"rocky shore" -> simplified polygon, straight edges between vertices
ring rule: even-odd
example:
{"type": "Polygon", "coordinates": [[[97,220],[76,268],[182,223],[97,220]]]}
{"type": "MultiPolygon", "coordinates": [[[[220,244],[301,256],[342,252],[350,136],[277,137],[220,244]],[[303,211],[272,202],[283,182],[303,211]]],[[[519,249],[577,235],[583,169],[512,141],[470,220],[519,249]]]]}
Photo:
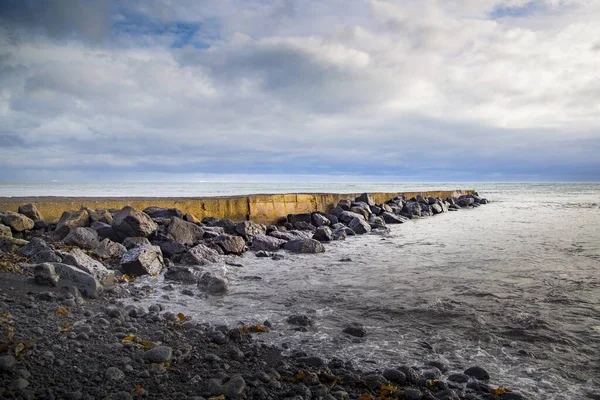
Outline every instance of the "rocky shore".
{"type": "MultiPolygon", "coordinates": [[[[170,311],[157,304],[144,308],[134,304],[125,305],[127,299],[144,297],[151,287],[134,284],[135,277],[164,275],[164,280],[187,284],[211,297],[227,295],[229,281],[216,266],[222,262],[234,263],[235,256],[251,250],[258,257],[283,258],[286,252],[315,253],[325,252],[327,242],[373,232],[385,232],[390,224],[401,224],[412,218],[423,218],[450,211],[477,207],[488,202],[476,194],[450,198],[394,198],[383,204],[375,204],[367,193],[355,199],[342,200],[327,213],[290,214],[277,225],[266,226],[249,221],[236,222],[224,219],[205,218],[201,221],[179,210],[154,207],[138,210],[128,207],[118,210],[96,210],[84,209],[67,212],[56,222],[45,221],[33,204],[21,206],[18,213],[0,212],[0,278],[0,395],[5,398],[92,399],[166,398],[179,399],[493,399],[520,399],[524,397],[502,386],[492,385],[484,366],[471,366],[460,373],[436,360],[425,360],[420,366],[390,365],[388,369],[372,370],[338,359],[327,360],[299,349],[284,357],[279,349],[256,343],[253,336],[268,335],[272,324],[226,326],[210,325],[170,311]]],[[[302,330],[312,323],[306,315],[290,315],[287,322],[302,330]]],[[[344,334],[360,337],[368,334],[361,325],[344,328],[344,334]]]]}

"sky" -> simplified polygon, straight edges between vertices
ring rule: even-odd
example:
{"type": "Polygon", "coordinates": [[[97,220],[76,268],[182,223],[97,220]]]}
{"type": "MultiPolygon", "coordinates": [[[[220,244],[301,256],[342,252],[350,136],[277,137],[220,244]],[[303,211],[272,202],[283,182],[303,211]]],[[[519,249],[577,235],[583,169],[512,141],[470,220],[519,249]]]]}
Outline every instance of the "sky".
{"type": "Polygon", "coordinates": [[[205,178],[290,176],[290,180],[311,176],[319,180],[375,178],[385,181],[600,181],[600,23],[600,0],[167,0],[79,1],[3,0],[0,4],[0,181],[47,181],[192,180],[205,178]]]}

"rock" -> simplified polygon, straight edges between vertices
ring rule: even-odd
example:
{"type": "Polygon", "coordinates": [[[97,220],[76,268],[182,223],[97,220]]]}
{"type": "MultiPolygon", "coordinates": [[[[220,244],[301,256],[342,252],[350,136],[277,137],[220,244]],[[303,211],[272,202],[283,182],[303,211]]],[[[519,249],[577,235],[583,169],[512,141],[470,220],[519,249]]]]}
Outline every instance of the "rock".
{"type": "Polygon", "coordinates": [[[292,315],[287,318],[287,322],[293,325],[294,325],[305,327],[314,325],[312,320],[309,316],[305,315],[292,315]]]}
{"type": "Polygon", "coordinates": [[[158,246],[146,245],[142,245],[127,251],[122,257],[120,261],[120,265],[123,272],[131,276],[152,275],[158,275],[164,267],[162,252],[158,246]]]}
{"type": "Polygon", "coordinates": [[[351,229],[357,234],[363,234],[371,232],[371,226],[364,219],[358,218],[353,218],[355,219],[351,220],[348,226],[351,229]]]}
{"type": "Polygon", "coordinates": [[[21,391],[25,389],[30,385],[29,381],[23,378],[17,378],[19,379],[15,379],[11,384],[11,389],[18,391],[21,391]]]}
{"type": "Polygon", "coordinates": [[[202,271],[198,269],[193,267],[181,266],[174,266],[167,269],[164,275],[164,280],[170,280],[179,282],[187,284],[197,284],[200,280],[202,276],[202,271]]]}
{"type": "Polygon", "coordinates": [[[316,228],[315,226],[309,223],[307,223],[303,221],[299,221],[295,223],[294,222],[293,227],[296,229],[300,230],[309,231],[313,232],[316,228]]]}
{"type": "Polygon", "coordinates": [[[374,206],[375,204],[375,203],[372,198],[368,193],[362,193],[362,194],[354,200],[357,202],[363,202],[370,206],[374,206]]]}
{"type": "Polygon", "coordinates": [[[342,223],[349,224],[353,219],[358,218],[364,220],[365,220],[364,216],[361,214],[356,213],[349,211],[343,211],[338,217],[339,221],[344,222],[342,223]]]}
{"type": "Polygon", "coordinates": [[[213,263],[218,261],[219,257],[219,253],[203,244],[198,244],[183,254],[180,261],[182,264],[191,265],[205,265],[209,263],[213,263]]]}
{"type": "Polygon", "coordinates": [[[35,224],[33,220],[24,215],[17,213],[9,211],[5,211],[0,214],[2,223],[10,228],[15,232],[20,232],[33,229],[35,224]]]}
{"type": "Polygon", "coordinates": [[[418,383],[420,378],[418,370],[415,369],[406,365],[403,365],[397,368],[395,368],[404,374],[408,383],[414,384],[418,383]]]}
{"type": "Polygon", "coordinates": [[[121,258],[127,250],[125,246],[119,243],[114,242],[108,238],[104,238],[94,250],[94,255],[102,259],[121,258]]]}
{"type": "Polygon", "coordinates": [[[198,287],[203,290],[210,294],[223,294],[227,292],[229,287],[227,280],[223,277],[216,276],[208,272],[203,275],[198,283],[198,287]]]}
{"type": "Polygon", "coordinates": [[[16,359],[11,355],[3,355],[5,356],[0,356],[0,371],[9,372],[11,372],[14,368],[16,364],[16,359]]]}
{"type": "Polygon", "coordinates": [[[95,230],[100,240],[107,238],[113,241],[119,241],[119,237],[114,230],[112,226],[103,222],[97,221],[90,224],[90,228],[95,230]]]}
{"type": "Polygon", "coordinates": [[[165,346],[159,346],[144,352],[143,358],[147,361],[151,363],[165,363],[171,360],[173,355],[173,351],[171,347],[165,346]]]}
{"type": "Polygon", "coordinates": [[[351,200],[345,199],[343,199],[338,201],[337,207],[339,207],[343,210],[349,211],[352,203],[351,200]]]}
{"type": "Polygon", "coordinates": [[[308,224],[312,224],[312,215],[309,213],[302,213],[298,214],[288,214],[287,216],[287,220],[290,224],[294,225],[298,222],[304,222],[308,224]]]}
{"type": "Polygon", "coordinates": [[[367,333],[365,328],[362,324],[358,323],[356,323],[346,327],[343,331],[343,332],[355,337],[362,337],[366,336],[367,333]]]}
{"type": "Polygon", "coordinates": [[[475,378],[478,380],[482,380],[486,381],[490,379],[490,377],[488,373],[484,368],[477,366],[473,366],[464,371],[464,374],[475,378]]]}
{"type": "Polygon", "coordinates": [[[234,236],[226,234],[223,234],[216,237],[213,242],[222,248],[225,254],[234,254],[238,255],[242,254],[245,250],[245,241],[242,237],[238,236],[234,236]]]}
{"type": "Polygon", "coordinates": [[[398,370],[394,369],[386,369],[383,373],[383,377],[389,381],[393,383],[400,384],[404,384],[406,381],[406,377],[404,373],[398,370]]]}
{"type": "Polygon", "coordinates": [[[147,246],[152,244],[150,242],[147,238],[143,237],[128,237],[123,240],[123,244],[127,250],[130,250],[136,247],[141,246],[147,246]]]}
{"type": "Polygon", "coordinates": [[[219,395],[224,395],[226,399],[235,399],[241,397],[246,387],[246,384],[242,376],[238,375],[234,375],[231,379],[221,386],[221,389],[219,395]]]}
{"type": "Polygon", "coordinates": [[[266,234],[266,227],[263,225],[255,223],[251,221],[246,221],[235,224],[235,232],[239,235],[243,237],[244,239],[248,240],[254,236],[260,234],[266,234]]]}
{"type": "Polygon", "coordinates": [[[175,240],[170,237],[160,234],[158,234],[153,241],[152,244],[160,247],[164,257],[172,257],[176,255],[181,254],[187,251],[187,247],[179,242],[175,240]]]}
{"type": "Polygon", "coordinates": [[[408,388],[404,390],[404,395],[403,399],[406,400],[420,400],[422,399],[422,395],[421,391],[415,388],[408,388]]]}
{"type": "Polygon", "coordinates": [[[51,268],[54,268],[55,273],[59,276],[59,280],[56,286],[62,288],[70,286],[74,286],[82,292],[86,297],[95,298],[99,296],[103,289],[99,281],[91,275],[86,272],[81,270],[74,266],[62,263],[42,263],[34,268],[43,268],[51,271],[51,268]],[[40,265],[47,265],[50,267],[40,267],[40,265]]]}
{"type": "Polygon", "coordinates": [[[43,220],[43,218],[41,214],[35,205],[31,203],[23,205],[22,205],[18,207],[18,213],[23,215],[35,221],[36,220],[43,220]]]}
{"type": "Polygon", "coordinates": [[[372,214],[369,207],[367,206],[353,206],[349,211],[363,216],[365,220],[368,220],[372,214]]]}
{"type": "Polygon", "coordinates": [[[123,380],[125,377],[125,373],[118,368],[116,367],[109,367],[105,372],[105,378],[109,381],[115,382],[123,380]]]}
{"type": "Polygon", "coordinates": [[[11,237],[3,236],[5,237],[0,237],[0,251],[8,253],[15,253],[19,251],[22,247],[28,244],[28,242],[24,240],[11,237]]]}
{"type": "Polygon", "coordinates": [[[337,241],[338,240],[344,240],[346,239],[348,235],[346,231],[346,229],[352,231],[352,234],[356,234],[349,228],[340,228],[342,229],[337,229],[332,232],[332,239],[337,241]]]}
{"type": "Polygon", "coordinates": [[[87,210],[83,209],[78,211],[65,211],[61,216],[57,224],[56,230],[56,234],[60,237],[64,237],[72,230],[78,227],[87,227],[90,225],[89,216],[87,210]]]}
{"type": "Polygon", "coordinates": [[[386,212],[381,213],[380,217],[384,220],[385,223],[390,224],[400,224],[405,222],[409,220],[408,219],[399,215],[394,214],[386,211],[386,212]]]}
{"type": "Polygon", "coordinates": [[[460,197],[456,200],[456,204],[461,207],[464,208],[471,206],[475,203],[475,199],[474,198],[467,195],[462,195],[464,196],[458,196],[460,197]]]}
{"type": "MultiPolygon", "coordinates": [[[[100,262],[94,259],[89,256],[79,248],[73,248],[71,251],[63,256],[63,263],[74,266],[86,272],[91,275],[104,285],[109,285],[114,283],[114,271],[109,270],[100,262]]],[[[86,229],[84,228],[75,228],[78,229],[86,229]]]]}
{"type": "Polygon", "coordinates": [[[273,252],[262,250],[260,250],[255,253],[256,258],[257,257],[263,257],[261,258],[271,257],[274,255],[273,252]]]}
{"type": "Polygon", "coordinates": [[[450,374],[447,379],[450,381],[458,383],[464,383],[468,382],[470,378],[469,377],[468,375],[461,373],[453,373],[455,374],[450,374]]]}
{"type": "Polygon", "coordinates": [[[192,245],[203,238],[204,234],[204,231],[201,227],[177,217],[173,217],[170,221],[167,231],[168,235],[176,241],[184,245],[192,245]]]}
{"type": "Polygon", "coordinates": [[[158,226],[148,215],[129,206],[126,206],[115,214],[114,217],[112,227],[122,240],[129,237],[147,237],[155,231],[158,226]]]}
{"type": "Polygon", "coordinates": [[[322,226],[328,226],[332,223],[331,222],[326,216],[321,214],[317,212],[313,213],[312,214],[312,224],[317,227],[322,226]]]}
{"type": "Polygon", "coordinates": [[[94,210],[86,209],[88,213],[90,220],[91,225],[95,222],[99,222],[111,225],[113,221],[113,219],[112,215],[109,211],[100,209],[94,210]]]}
{"type": "Polygon", "coordinates": [[[143,212],[151,218],[163,218],[170,219],[174,217],[181,219],[183,219],[184,215],[182,211],[176,208],[168,208],[152,206],[144,209],[143,212]]]}
{"type": "Polygon", "coordinates": [[[24,256],[30,258],[39,252],[43,250],[50,249],[46,242],[40,238],[36,237],[31,239],[28,243],[19,249],[19,253],[24,256]]]}
{"type": "Polygon", "coordinates": [[[304,236],[301,236],[296,233],[300,231],[274,231],[269,234],[269,236],[279,239],[283,240],[285,242],[301,238],[304,238],[304,236]]]}
{"type": "Polygon", "coordinates": [[[409,215],[420,216],[421,216],[421,212],[422,208],[421,209],[421,204],[415,201],[408,201],[404,206],[402,212],[409,215]]]}
{"type": "Polygon", "coordinates": [[[325,252],[325,248],[323,246],[319,241],[312,239],[297,239],[286,242],[283,247],[283,248],[294,253],[312,254],[317,253],[321,253],[325,252]]]}
{"type": "Polygon", "coordinates": [[[71,230],[66,236],[63,240],[64,243],[77,246],[81,248],[90,250],[96,248],[99,244],[99,240],[97,232],[93,229],[85,227],[78,227],[71,230]]]}
{"type": "Polygon", "coordinates": [[[0,224],[0,237],[12,237],[12,232],[10,228],[11,227],[5,226],[7,225],[0,224]]]}
{"type": "Polygon", "coordinates": [[[296,361],[301,364],[304,364],[308,366],[319,367],[320,367],[326,364],[325,363],[323,359],[319,357],[314,356],[311,356],[307,357],[298,357],[296,361]]]}
{"type": "Polygon", "coordinates": [[[252,243],[250,249],[254,251],[265,251],[270,252],[279,250],[286,242],[285,240],[276,238],[271,236],[268,236],[264,234],[257,234],[252,239],[252,243]]]}
{"type": "Polygon", "coordinates": [[[435,203],[431,205],[430,204],[430,208],[434,215],[437,214],[443,213],[444,211],[441,205],[436,203],[435,203]]]}
{"type": "Polygon", "coordinates": [[[313,234],[313,239],[318,241],[321,242],[328,242],[333,240],[333,233],[331,229],[327,226],[319,226],[315,231],[314,236],[313,234]]]}

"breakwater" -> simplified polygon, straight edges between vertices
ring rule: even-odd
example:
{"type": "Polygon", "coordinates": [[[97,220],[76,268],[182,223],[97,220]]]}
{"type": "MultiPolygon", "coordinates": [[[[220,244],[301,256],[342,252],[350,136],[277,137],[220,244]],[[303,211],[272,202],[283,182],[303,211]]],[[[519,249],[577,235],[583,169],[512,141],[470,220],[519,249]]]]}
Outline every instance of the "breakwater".
{"type": "MultiPolygon", "coordinates": [[[[318,211],[327,212],[337,204],[339,200],[358,197],[360,193],[292,193],[288,194],[261,194],[219,197],[184,197],[178,198],[162,197],[96,197],[92,198],[82,197],[0,197],[0,211],[17,211],[19,206],[33,202],[47,221],[58,220],[63,212],[84,207],[92,209],[120,209],[128,205],[140,210],[153,206],[169,208],[177,208],[186,213],[190,213],[200,219],[205,217],[228,218],[235,221],[251,220],[256,222],[268,224],[276,222],[278,218],[291,214],[305,213],[318,211]]],[[[404,196],[408,199],[420,195],[424,197],[456,197],[467,194],[472,194],[474,190],[452,190],[448,191],[435,191],[379,193],[370,193],[375,203],[383,203],[396,196],[404,196]]]]}

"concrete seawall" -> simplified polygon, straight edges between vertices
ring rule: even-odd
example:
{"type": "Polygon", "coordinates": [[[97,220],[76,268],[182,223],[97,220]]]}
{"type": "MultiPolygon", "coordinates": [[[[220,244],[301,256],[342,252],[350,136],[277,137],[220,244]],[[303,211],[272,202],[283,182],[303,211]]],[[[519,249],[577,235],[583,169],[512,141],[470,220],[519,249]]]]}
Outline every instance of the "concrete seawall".
{"type": "MultiPolygon", "coordinates": [[[[129,197],[107,198],[97,197],[93,198],[79,197],[0,197],[0,211],[17,211],[19,206],[28,203],[34,203],[45,219],[50,221],[59,219],[64,211],[75,210],[85,207],[92,209],[120,209],[127,205],[142,210],[147,207],[154,206],[173,208],[178,208],[184,212],[188,212],[200,219],[209,216],[220,218],[228,218],[235,221],[250,220],[267,224],[274,223],[279,218],[291,213],[299,213],[319,211],[327,212],[341,199],[354,199],[359,193],[342,194],[336,193],[312,193],[308,194],[264,194],[222,197],[191,197],[187,198],[129,197]]],[[[456,196],[473,193],[473,190],[456,190],[452,191],[436,191],[389,193],[370,193],[376,203],[383,203],[396,196],[403,195],[409,198],[417,196],[445,198],[449,196],[456,196]]]]}

